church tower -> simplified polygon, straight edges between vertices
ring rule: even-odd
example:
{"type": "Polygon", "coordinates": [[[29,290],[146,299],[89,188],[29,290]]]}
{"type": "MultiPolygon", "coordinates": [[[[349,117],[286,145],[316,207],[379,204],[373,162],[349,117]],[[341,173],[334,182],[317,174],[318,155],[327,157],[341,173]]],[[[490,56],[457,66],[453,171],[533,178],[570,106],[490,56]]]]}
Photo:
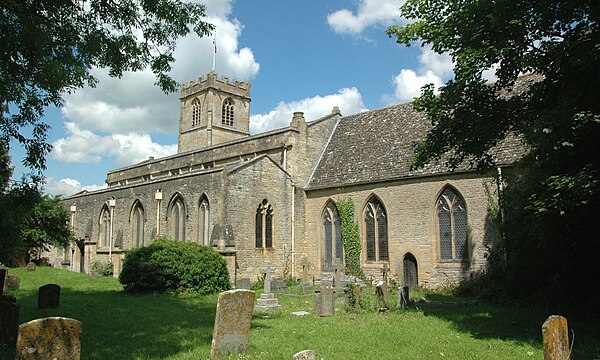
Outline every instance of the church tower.
{"type": "Polygon", "coordinates": [[[180,97],[180,108],[178,153],[200,149],[214,145],[249,136],[250,96],[250,84],[246,82],[235,81],[231,84],[227,77],[218,78],[216,72],[212,71],[205,77],[201,77],[194,81],[182,85],[180,97]]]}

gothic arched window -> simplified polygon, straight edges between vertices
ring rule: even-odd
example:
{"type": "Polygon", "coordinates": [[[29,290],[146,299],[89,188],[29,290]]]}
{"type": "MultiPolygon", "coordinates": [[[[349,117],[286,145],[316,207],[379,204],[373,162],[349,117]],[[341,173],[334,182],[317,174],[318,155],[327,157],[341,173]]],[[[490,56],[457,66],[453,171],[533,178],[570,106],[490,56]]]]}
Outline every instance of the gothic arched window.
{"type": "Polygon", "coordinates": [[[192,102],[192,126],[198,126],[200,125],[201,117],[201,106],[199,98],[195,98],[192,102]]]}
{"type": "Polygon", "coordinates": [[[199,243],[202,245],[209,245],[210,216],[210,209],[208,200],[206,196],[202,196],[199,205],[199,243]]]}
{"type": "Polygon", "coordinates": [[[256,214],[255,228],[256,242],[256,248],[273,248],[273,208],[265,198],[258,207],[256,214]]]}
{"type": "Polygon", "coordinates": [[[110,234],[111,214],[108,206],[104,205],[101,211],[99,222],[99,247],[109,247],[110,243],[110,234]]]}
{"type": "Polygon", "coordinates": [[[437,203],[437,212],[439,236],[440,260],[444,261],[457,260],[468,260],[467,221],[467,215],[464,201],[460,194],[450,187],[447,187],[438,198],[437,203]]]}
{"type": "Polygon", "coordinates": [[[132,208],[130,219],[131,230],[132,238],[132,242],[134,246],[138,247],[144,245],[144,210],[142,204],[137,200],[132,208]]]}
{"type": "Polygon", "coordinates": [[[382,203],[377,197],[372,197],[368,202],[364,210],[365,234],[367,257],[367,261],[388,261],[388,245],[387,222],[387,215],[382,203]]]}
{"type": "Polygon", "coordinates": [[[234,126],[234,103],[232,99],[230,98],[226,98],[223,103],[222,108],[222,124],[225,125],[230,126],[234,126]]]}
{"type": "Polygon", "coordinates": [[[336,259],[343,260],[343,245],[341,232],[340,221],[337,209],[334,203],[330,201],[322,212],[323,230],[324,235],[323,240],[324,247],[323,252],[322,265],[323,271],[333,271],[334,263],[336,259]]]}
{"type": "Polygon", "coordinates": [[[185,228],[186,212],[185,205],[182,196],[178,194],[173,197],[170,204],[168,214],[168,218],[169,234],[174,240],[185,241],[185,228]]]}

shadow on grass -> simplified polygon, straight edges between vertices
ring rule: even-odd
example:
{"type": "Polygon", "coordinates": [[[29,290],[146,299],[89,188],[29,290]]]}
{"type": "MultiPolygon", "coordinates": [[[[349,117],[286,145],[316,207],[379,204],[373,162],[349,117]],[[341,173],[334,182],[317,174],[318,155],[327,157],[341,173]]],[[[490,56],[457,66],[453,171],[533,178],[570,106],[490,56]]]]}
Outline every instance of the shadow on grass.
{"type": "MultiPolygon", "coordinates": [[[[459,331],[471,334],[474,338],[485,339],[498,339],[520,343],[528,343],[539,347],[543,346],[541,327],[545,320],[554,313],[537,308],[498,306],[485,304],[467,305],[463,304],[456,306],[451,305],[447,306],[421,306],[424,316],[433,316],[450,322],[459,331]]],[[[598,319],[583,317],[579,314],[569,316],[564,314],[569,323],[569,328],[575,335],[573,350],[573,358],[589,359],[600,358],[600,329],[596,326],[598,319]]],[[[457,301],[454,296],[435,295],[435,301],[457,301]]],[[[570,333],[571,341],[573,341],[573,333],[570,333]]]]}
{"type": "MultiPolygon", "coordinates": [[[[109,290],[103,291],[80,291],[62,287],[61,292],[61,300],[60,307],[56,309],[37,309],[37,291],[19,292],[18,301],[20,308],[20,324],[34,319],[52,316],[60,316],[72,318],[82,321],[82,359],[156,359],[200,348],[202,353],[209,354],[215,315],[216,297],[204,296],[182,296],[158,294],[154,295],[133,295],[120,291],[109,290]]],[[[14,349],[0,348],[0,358],[14,358],[14,349]]]]}

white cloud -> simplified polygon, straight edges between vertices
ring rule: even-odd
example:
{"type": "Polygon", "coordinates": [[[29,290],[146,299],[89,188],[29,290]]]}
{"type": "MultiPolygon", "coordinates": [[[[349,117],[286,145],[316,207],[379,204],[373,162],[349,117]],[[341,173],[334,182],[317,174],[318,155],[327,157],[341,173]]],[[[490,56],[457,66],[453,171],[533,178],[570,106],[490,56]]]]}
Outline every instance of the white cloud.
{"type": "Polygon", "coordinates": [[[390,25],[400,20],[400,12],[399,8],[403,5],[406,0],[360,0],[356,14],[347,9],[342,9],[329,14],[327,20],[330,27],[336,32],[342,34],[359,35],[368,27],[378,25],[390,25]]]}
{"type": "Polygon", "coordinates": [[[250,119],[250,131],[252,134],[289,126],[294,112],[303,112],[304,116],[307,121],[315,120],[331,113],[334,106],[338,106],[343,115],[349,115],[368,110],[364,106],[361,94],[356,87],[340,89],[337,93],[324,96],[317,96],[287,103],[280,102],[275,109],[266,114],[262,114],[252,115],[250,119]]]}
{"type": "Polygon", "coordinates": [[[420,56],[419,55],[419,60],[421,64],[421,72],[426,73],[427,71],[431,71],[434,74],[439,77],[447,77],[453,74],[454,63],[448,53],[439,54],[434,51],[429,47],[424,47],[420,56]]]}
{"type": "Polygon", "coordinates": [[[98,185],[94,184],[90,185],[83,185],[78,181],[70,178],[66,178],[58,180],[58,181],[51,177],[48,177],[44,186],[44,193],[52,195],[64,195],[66,196],[74,194],[83,190],[92,191],[101,189],[106,188],[106,184],[98,185]]]}
{"type": "Polygon", "coordinates": [[[99,163],[103,157],[107,156],[114,157],[117,166],[125,166],[145,160],[150,156],[158,157],[162,157],[174,154],[177,150],[177,145],[162,145],[153,142],[150,135],[146,134],[133,133],[125,134],[117,134],[106,136],[101,136],[96,134],[89,130],[81,130],[76,123],[69,122],[64,124],[68,133],[67,137],[59,139],[53,143],[53,149],[50,155],[55,159],[64,162],[89,163],[99,163]]]}

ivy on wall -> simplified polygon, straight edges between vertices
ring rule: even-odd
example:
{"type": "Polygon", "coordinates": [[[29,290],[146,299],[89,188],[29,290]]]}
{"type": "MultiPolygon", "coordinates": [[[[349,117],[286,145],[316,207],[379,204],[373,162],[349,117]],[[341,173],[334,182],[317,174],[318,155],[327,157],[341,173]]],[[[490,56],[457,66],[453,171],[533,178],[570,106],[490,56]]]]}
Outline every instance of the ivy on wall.
{"type": "Polygon", "coordinates": [[[345,255],[346,273],[362,279],[366,278],[365,277],[360,266],[360,257],[361,249],[359,227],[355,220],[355,206],[353,200],[350,198],[339,200],[336,204],[340,219],[341,229],[345,255]]]}

